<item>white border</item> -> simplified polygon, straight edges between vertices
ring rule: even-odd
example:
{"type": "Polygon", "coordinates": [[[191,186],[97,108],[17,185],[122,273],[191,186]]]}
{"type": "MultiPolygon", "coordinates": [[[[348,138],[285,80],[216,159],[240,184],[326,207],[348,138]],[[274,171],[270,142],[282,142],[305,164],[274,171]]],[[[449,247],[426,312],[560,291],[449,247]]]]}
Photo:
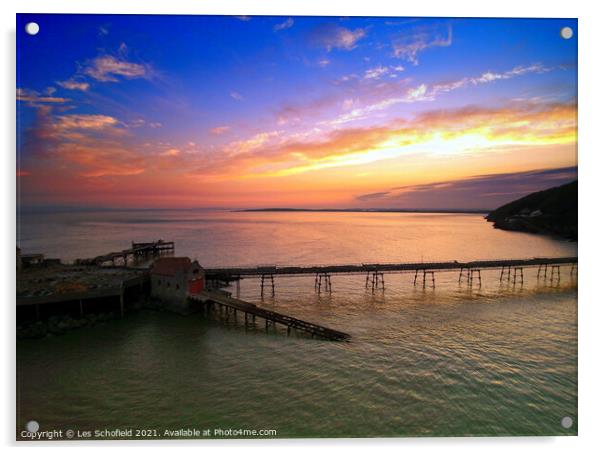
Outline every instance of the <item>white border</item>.
{"type": "MultiPolygon", "coordinates": [[[[351,454],[361,453],[372,448],[391,453],[409,450],[433,453],[444,451],[448,454],[489,453],[507,453],[518,449],[565,455],[574,450],[587,451],[596,447],[600,411],[601,359],[598,350],[602,346],[600,320],[602,301],[596,282],[598,271],[602,272],[599,228],[600,224],[600,170],[602,147],[600,139],[602,114],[600,52],[602,40],[602,17],[597,13],[594,2],[578,1],[544,1],[506,0],[499,2],[460,0],[447,1],[421,0],[416,2],[376,0],[240,0],[214,1],[168,0],[163,2],[114,0],[88,0],[76,2],[67,0],[21,0],[10,5],[6,0],[1,4],[2,41],[1,84],[2,94],[1,125],[3,177],[0,189],[5,210],[2,226],[2,257],[0,273],[4,295],[2,344],[5,353],[1,377],[4,408],[1,417],[2,442],[14,449],[15,389],[14,316],[15,170],[15,12],[80,13],[176,14],[291,15],[508,17],[579,17],[579,183],[580,221],[579,359],[579,437],[557,438],[470,438],[347,440],[231,441],[190,441],[149,443],[123,442],[85,444],[92,451],[116,450],[125,451],[124,447],[145,446],[143,450],[162,451],[173,449],[248,451],[252,453],[281,452],[292,454],[320,451],[343,450],[351,454]]],[[[60,443],[39,445],[30,443],[25,451],[36,446],[45,451],[63,453],[66,446],[81,450],[81,445],[60,443]]]]}

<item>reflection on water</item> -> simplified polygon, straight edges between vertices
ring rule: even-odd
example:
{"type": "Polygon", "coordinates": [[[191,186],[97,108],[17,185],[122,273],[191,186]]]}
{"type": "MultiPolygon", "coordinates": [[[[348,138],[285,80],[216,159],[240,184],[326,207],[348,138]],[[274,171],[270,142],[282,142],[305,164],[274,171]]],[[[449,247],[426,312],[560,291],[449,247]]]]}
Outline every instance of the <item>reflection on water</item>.
{"type": "Polygon", "coordinates": [[[25,214],[21,216],[19,233],[20,245],[24,252],[42,252],[49,256],[72,260],[79,257],[92,257],[111,251],[117,251],[129,247],[131,241],[147,241],[159,238],[176,241],[176,254],[198,257],[202,265],[209,267],[234,265],[402,262],[510,258],[542,256],[576,256],[576,244],[543,236],[497,230],[480,215],[466,214],[284,212],[172,211],[139,211],[135,212],[80,212],[53,214],[25,214]]]}
{"type": "MultiPolygon", "coordinates": [[[[436,289],[413,287],[413,274],[385,274],[385,291],[365,289],[365,276],[332,276],[333,293],[315,293],[312,277],[276,278],[276,296],[261,299],[258,279],[242,281],[241,298],[352,334],[351,343],[329,342],[257,330],[190,317],[143,311],[100,326],[42,340],[18,341],[18,424],[36,418],[44,429],[55,427],[89,429],[120,426],[177,429],[182,427],[278,429],[278,436],[393,436],[400,435],[575,434],[577,425],[577,331],[576,278],[563,266],[559,283],[537,278],[537,269],[526,269],[524,286],[499,281],[499,271],[484,271],[482,288],[458,285],[458,273],[436,273],[436,289]],[[565,415],[576,421],[568,431],[559,425],[565,415]]],[[[140,212],[54,216],[47,231],[22,221],[23,249],[72,258],[123,248],[132,240],[175,239],[178,253],[196,256],[206,265],[275,263],[302,264],[444,259],[470,260],[503,257],[562,256],[576,255],[576,244],[544,237],[498,231],[476,215],[304,213],[250,213],[140,212]]]]}

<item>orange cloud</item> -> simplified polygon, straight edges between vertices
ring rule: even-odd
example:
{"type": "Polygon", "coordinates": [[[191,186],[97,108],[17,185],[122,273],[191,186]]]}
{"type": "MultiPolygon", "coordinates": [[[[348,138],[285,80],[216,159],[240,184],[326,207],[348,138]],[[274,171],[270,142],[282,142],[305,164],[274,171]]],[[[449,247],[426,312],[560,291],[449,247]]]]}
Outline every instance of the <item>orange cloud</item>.
{"type": "Polygon", "coordinates": [[[556,144],[573,143],[576,139],[576,106],[572,104],[542,104],[515,104],[500,108],[490,108],[471,106],[459,109],[430,111],[410,120],[397,120],[386,126],[367,128],[352,128],[334,131],[325,137],[311,141],[293,141],[282,138],[280,142],[268,144],[268,133],[263,133],[228,146],[227,159],[216,159],[209,162],[202,172],[209,174],[216,172],[227,174],[237,169],[239,175],[288,175],[322,168],[359,165],[377,161],[386,160],[412,153],[431,154],[436,153],[453,154],[484,151],[498,146],[556,144]]]}
{"type": "Polygon", "coordinates": [[[211,133],[216,135],[220,135],[230,130],[230,126],[226,125],[222,125],[222,126],[215,127],[210,130],[211,133]]]}
{"type": "Polygon", "coordinates": [[[57,84],[62,87],[69,90],[73,90],[86,91],[89,89],[90,85],[89,83],[81,81],[78,81],[72,78],[64,81],[58,81],[57,84]]]}
{"type": "Polygon", "coordinates": [[[45,96],[41,95],[36,91],[18,88],[16,90],[16,97],[17,101],[21,101],[31,103],[29,104],[36,105],[42,103],[54,103],[59,104],[66,103],[70,101],[70,99],[61,97],[45,96]]]}
{"type": "Polygon", "coordinates": [[[125,60],[108,55],[104,55],[96,58],[84,69],[83,73],[92,78],[102,82],[118,82],[117,75],[128,79],[148,77],[150,74],[150,69],[145,65],[137,63],[129,62],[125,60]]]}

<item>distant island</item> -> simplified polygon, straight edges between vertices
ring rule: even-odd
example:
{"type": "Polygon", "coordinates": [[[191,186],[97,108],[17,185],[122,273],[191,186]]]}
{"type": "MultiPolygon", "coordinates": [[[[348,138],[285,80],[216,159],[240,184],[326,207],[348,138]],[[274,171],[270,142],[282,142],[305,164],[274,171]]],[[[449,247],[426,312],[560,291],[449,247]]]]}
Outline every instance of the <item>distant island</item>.
{"type": "Polygon", "coordinates": [[[247,209],[233,210],[237,212],[355,212],[378,213],[462,213],[482,214],[490,212],[490,209],[409,209],[387,208],[372,208],[368,209],[362,208],[347,208],[343,209],[327,208],[323,209],[305,208],[279,208],[269,208],[247,209]]]}
{"type": "Polygon", "coordinates": [[[571,240],[577,240],[578,232],[578,189],[577,180],[567,184],[531,194],[502,206],[487,215],[485,219],[494,223],[494,227],[501,229],[561,236],[571,240]]]}

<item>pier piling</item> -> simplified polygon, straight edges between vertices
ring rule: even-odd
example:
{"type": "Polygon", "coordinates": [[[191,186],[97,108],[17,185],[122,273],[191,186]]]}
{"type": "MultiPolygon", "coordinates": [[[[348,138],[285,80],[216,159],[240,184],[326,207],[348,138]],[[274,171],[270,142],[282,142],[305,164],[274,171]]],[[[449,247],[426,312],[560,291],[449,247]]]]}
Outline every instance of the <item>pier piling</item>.
{"type": "Polygon", "coordinates": [[[271,294],[273,298],[275,295],[275,287],[274,278],[273,274],[269,273],[271,274],[262,274],[261,277],[261,295],[263,298],[264,294],[264,289],[265,283],[266,281],[270,281],[271,287],[271,294]]]}
{"type": "Polygon", "coordinates": [[[315,279],[315,288],[319,295],[322,289],[322,285],[324,285],[324,291],[329,293],[333,292],[332,291],[331,277],[329,273],[317,273],[315,279]]]}

